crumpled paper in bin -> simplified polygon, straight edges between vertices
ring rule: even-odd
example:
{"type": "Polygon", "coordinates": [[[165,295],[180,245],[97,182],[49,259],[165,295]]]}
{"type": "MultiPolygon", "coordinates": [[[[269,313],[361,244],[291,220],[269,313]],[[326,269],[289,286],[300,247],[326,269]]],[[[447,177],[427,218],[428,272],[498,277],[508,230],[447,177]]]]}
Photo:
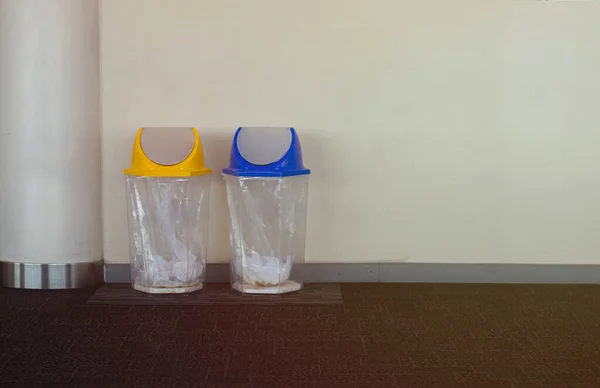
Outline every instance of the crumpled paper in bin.
{"type": "Polygon", "coordinates": [[[235,260],[234,267],[237,277],[243,280],[243,283],[261,287],[266,287],[275,286],[288,280],[291,272],[293,262],[291,256],[287,256],[285,260],[270,256],[262,256],[254,251],[250,251],[251,255],[245,255],[240,259],[235,260]]]}
{"type": "Polygon", "coordinates": [[[153,287],[172,287],[185,286],[191,283],[197,283],[204,270],[204,266],[202,262],[198,260],[196,256],[188,252],[187,248],[180,240],[175,240],[176,242],[173,247],[173,256],[168,260],[161,255],[150,252],[147,253],[145,258],[137,261],[141,265],[136,270],[138,283],[147,284],[153,287]]]}

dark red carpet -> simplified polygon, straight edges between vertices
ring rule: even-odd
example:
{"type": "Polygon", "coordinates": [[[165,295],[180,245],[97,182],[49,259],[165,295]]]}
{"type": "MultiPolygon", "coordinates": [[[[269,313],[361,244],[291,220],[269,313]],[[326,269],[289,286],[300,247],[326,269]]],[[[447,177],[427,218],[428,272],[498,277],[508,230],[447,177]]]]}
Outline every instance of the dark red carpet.
{"type": "Polygon", "coordinates": [[[247,304],[233,303],[197,305],[108,305],[86,303],[93,291],[69,291],[47,292],[0,289],[0,387],[106,387],[183,388],[188,387],[341,388],[429,387],[450,388],[537,387],[600,388],[600,286],[387,284],[342,284],[343,303],[321,304],[247,304]]]}

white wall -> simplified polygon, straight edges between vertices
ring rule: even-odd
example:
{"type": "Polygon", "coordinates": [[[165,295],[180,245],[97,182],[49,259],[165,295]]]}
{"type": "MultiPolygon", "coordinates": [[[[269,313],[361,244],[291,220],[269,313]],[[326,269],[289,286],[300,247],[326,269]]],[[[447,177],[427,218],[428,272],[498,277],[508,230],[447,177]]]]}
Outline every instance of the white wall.
{"type": "MultiPolygon", "coordinates": [[[[597,103],[600,90],[600,2],[397,0],[218,0],[102,0],[104,254],[106,262],[128,262],[127,219],[122,169],[128,165],[133,137],[139,126],[197,126],[204,141],[208,165],[218,171],[227,164],[231,135],[239,125],[294,125],[301,135],[306,165],[312,169],[306,260],[314,262],[359,262],[400,261],[423,262],[600,263],[600,110],[597,103]]],[[[224,262],[228,259],[226,206],[221,178],[217,172],[213,189],[210,262],[224,262]]]]}

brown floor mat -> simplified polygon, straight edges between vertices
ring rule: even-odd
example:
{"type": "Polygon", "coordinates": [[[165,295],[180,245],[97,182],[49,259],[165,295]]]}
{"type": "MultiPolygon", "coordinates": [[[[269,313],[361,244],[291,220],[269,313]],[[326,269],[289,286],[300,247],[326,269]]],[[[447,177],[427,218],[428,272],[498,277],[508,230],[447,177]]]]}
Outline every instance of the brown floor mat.
{"type": "Polygon", "coordinates": [[[87,303],[94,304],[127,305],[185,305],[189,306],[202,305],[247,305],[251,304],[262,305],[317,305],[342,304],[342,296],[339,284],[306,284],[302,291],[279,295],[252,295],[239,293],[231,290],[229,284],[207,284],[203,290],[189,294],[179,295],[152,295],[132,290],[131,285],[104,285],[97,290],[87,303]]]}

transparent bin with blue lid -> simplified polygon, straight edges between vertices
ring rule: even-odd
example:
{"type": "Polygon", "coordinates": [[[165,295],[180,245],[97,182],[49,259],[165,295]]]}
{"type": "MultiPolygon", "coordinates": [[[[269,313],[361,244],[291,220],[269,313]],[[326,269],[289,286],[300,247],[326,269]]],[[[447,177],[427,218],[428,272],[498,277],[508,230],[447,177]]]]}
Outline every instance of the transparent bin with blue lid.
{"type": "Polygon", "coordinates": [[[303,166],[301,146],[296,131],[288,127],[241,127],[236,131],[233,141],[229,167],[223,170],[230,216],[230,263],[232,288],[242,293],[269,294],[281,294],[300,290],[303,286],[305,253],[308,184],[309,170],[303,166]]]}
{"type": "Polygon", "coordinates": [[[205,167],[201,140],[195,128],[142,128],[138,131],[133,147],[131,167],[124,171],[126,176],[130,235],[131,277],[132,286],[135,290],[152,294],[173,294],[194,292],[203,288],[206,265],[211,174],[211,170],[205,167]]]}

